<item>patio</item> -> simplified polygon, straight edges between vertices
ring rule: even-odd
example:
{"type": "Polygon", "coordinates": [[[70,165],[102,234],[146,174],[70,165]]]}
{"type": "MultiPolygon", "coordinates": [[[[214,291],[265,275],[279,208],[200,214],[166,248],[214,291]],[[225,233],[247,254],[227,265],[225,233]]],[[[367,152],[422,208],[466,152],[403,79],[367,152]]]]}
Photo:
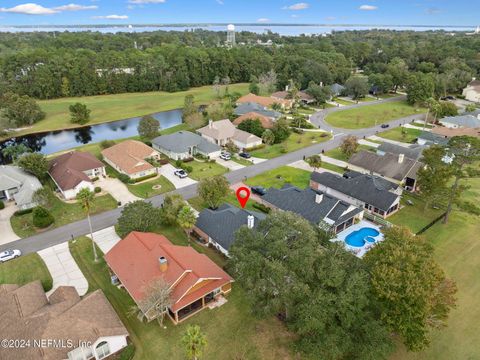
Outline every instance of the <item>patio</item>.
{"type": "Polygon", "coordinates": [[[379,226],[369,221],[365,220],[362,220],[358,223],[353,225],[341,232],[337,234],[337,238],[329,240],[335,242],[342,242],[348,252],[349,251],[361,259],[377,242],[383,241],[384,237],[379,226]],[[377,230],[379,234],[375,236],[370,236],[375,239],[375,242],[370,242],[366,241],[362,246],[352,246],[346,243],[346,238],[351,234],[355,232],[365,228],[369,228],[377,230]]]}

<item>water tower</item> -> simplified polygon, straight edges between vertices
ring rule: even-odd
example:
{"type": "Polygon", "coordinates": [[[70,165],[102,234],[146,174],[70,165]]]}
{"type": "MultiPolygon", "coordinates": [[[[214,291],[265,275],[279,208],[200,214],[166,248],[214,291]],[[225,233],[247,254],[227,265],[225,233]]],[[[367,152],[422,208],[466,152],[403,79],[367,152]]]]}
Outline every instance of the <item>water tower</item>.
{"type": "Polygon", "coordinates": [[[232,24],[231,24],[227,26],[227,45],[232,47],[235,46],[236,42],[235,37],[235,26],[232,24]]]}

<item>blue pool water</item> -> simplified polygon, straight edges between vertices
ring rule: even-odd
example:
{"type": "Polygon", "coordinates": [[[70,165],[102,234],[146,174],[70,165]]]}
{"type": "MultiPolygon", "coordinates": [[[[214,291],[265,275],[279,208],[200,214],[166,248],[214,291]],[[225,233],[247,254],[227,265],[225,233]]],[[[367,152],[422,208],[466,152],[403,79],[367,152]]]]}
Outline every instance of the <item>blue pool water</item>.
{"type": "Polygon", "coordinates": [[[366,227],[355,231],[351,233],[345,238],[345,242],[349,245],[355,247],[360,247],[364,246],[365,242],[366,241],[370,242],[374,242],[376,240],[373,238],[379,235],[379,231],[373,228],[366,227]]]}

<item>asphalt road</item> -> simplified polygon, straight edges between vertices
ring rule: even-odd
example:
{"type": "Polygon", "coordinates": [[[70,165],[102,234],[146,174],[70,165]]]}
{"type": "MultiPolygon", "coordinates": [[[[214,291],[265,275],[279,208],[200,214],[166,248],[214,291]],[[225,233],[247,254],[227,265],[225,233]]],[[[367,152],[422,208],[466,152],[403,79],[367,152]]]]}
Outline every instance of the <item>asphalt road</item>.
{"type": "MultiPolygon", "coordinates": [[[[324,122],[325,112],[329,112],[364,106],[382,102],[399,101],[398,97],[374,102],[362,103],[346,107],[327,109],[313,115],[311,121],[318,126],[332,132],[333,136],[331,140],[313,145],[254,165],[230,172],[225,175],[228,181],[233,184],[267,171],[295,162],[309,156],[333,149],[339,146],[345,137],[352,134],[360,138],[367,137],[386,130],[379,125],[373,128],[354,130],[333,128],[324,122]]],[[[71,240],[71,238],[85,235],[89,233],[87,220],[84,219],[26,238],[9,243],[0,247],[0,251],[7,249],[19,249],[24,254],[31,253],[71,240]]],[[[97,231],[115,225],[121,213],[122,207],[91,216],[93,230],[97,231]]],[[[197,184],[172,191],[182,196],[187,200],[197,195],[197,184]]],[[[400,126],[415,119],[422,118],[422,113],[389,122],[390,128],[400,126]]],[[[159,208],[162,204],[165,194],[146,199],[159,208]]]]}

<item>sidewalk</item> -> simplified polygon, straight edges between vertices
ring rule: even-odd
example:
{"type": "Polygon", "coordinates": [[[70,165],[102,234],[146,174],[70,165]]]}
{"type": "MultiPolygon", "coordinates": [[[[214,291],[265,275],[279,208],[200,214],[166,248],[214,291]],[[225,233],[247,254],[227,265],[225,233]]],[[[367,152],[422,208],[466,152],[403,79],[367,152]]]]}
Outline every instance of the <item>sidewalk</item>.
{"type": "Polygon", "coordinates": [[[376,148],[377,148],[382,144],[377,143],[362,139],[361,138],[358,142],[359,144],[368,146],[376,148]]]}

